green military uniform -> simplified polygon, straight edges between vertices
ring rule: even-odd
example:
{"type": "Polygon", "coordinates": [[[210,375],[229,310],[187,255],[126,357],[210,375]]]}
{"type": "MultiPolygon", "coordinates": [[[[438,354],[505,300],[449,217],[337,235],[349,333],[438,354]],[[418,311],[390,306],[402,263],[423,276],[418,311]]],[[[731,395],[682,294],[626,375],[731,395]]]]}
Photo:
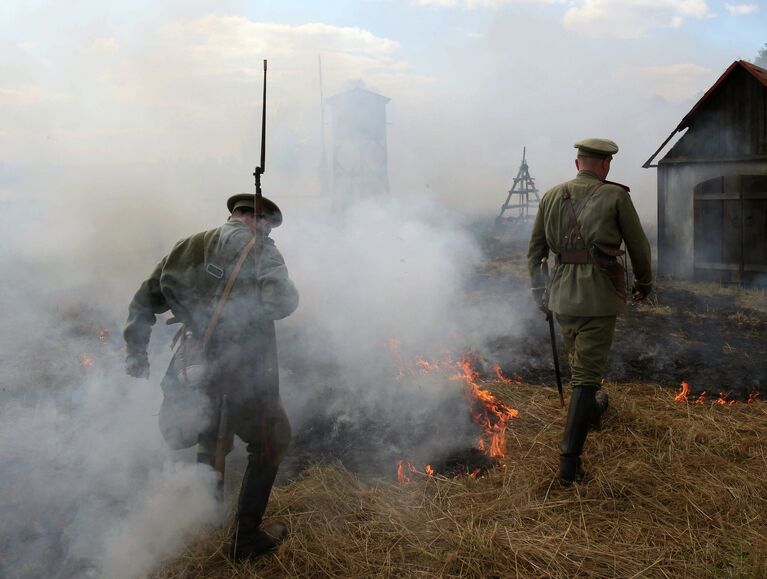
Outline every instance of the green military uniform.
{"type": "MultiPolygon", "coordinates": [[[[599,387],[601,377],[606,367],[608,354],[613,338],[616,316],[625,310],[626,289],[622,270],[612,254],[618,254],[621,243],[625,241],[635,275],[635,288],[646,294],[652,289],[651,257],[650,246],[631,200],[628,188],[618,184],[600,180],[593,172],[580,170],[575,179],[558,185],[546,192],[541,201],[529,242],[528,263],[535,297],[540,300],[544,284],[540,267],[542,258],[555,254],[557,264],[550,279],[548,308],[555,313],[567,347],[572,374],[571,384],[574,389],[585,386],[593,395],[599,387]]],[[[581,157],[609,158],[619,149],[613,142],[601,139],[589,139],[575,144],[581,157]]]]}
{"type": "MultiPolygon", "coordinates": [[[[288,274],[284,259],[270,238],[259,235],[254,240],[254,229],[240,221],[231,220],[220,227],[193,235],[178,242],[138,290],[131,303],[124,335],[128,354],[128,366],[145,363],[150,335],[157,315],[170,310],[176,321],[183,323],[183,340],[202,337],[239,258],[245,256],[220,314],[220,318],[205,347],[205,377],[199,385],[186,380],[186,367],[180,375],[177,362],[182,346],[176,353],[162,381],[164,399],[159,418],[162,433],[171,448],[186,448],[199,442],[198,461],[212,463],[217,433],[217,415],[211,394],[227,396],[230,429],[248,444],[249,463],[243,483],[237,518],[250,517],[251,534],[259,535],[258,529],[278,467],[290,441],[290,426],[279,396],[278,365],[274,321],[290,315],[298,306],[298,293],[288,274]]],[[[228,205],[230,211],[240,208],[253,209],[254,196],[245,194],[230,198],[228,205]]],[[[264,198],[265,216],[271,226],[278,226],[283,219],[276,205],[264,198]]]]}

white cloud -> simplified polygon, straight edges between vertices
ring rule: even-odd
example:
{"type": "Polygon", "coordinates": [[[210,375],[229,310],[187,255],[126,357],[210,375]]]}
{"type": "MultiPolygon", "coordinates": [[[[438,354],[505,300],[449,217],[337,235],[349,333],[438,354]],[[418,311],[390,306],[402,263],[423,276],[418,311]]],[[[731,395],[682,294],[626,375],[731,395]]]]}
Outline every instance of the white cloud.
{"type": "Polygon", "coordinates": [[[630,69],[622,71],[616,75],[619,81],[626,85],[627,89],[644,93],[648,95],[657,96],[674,103],[689,101],[707,89],[715,77],[714,71],[709,68],[700,65],[689,63],[679,63],[675,64],[630,69]]]}
{"type": "Polygon", "coordinates": [[[759,6],[756,4],[734,4],[726,3],[725,6],[728,12],[732,15],[747,15],[755,13],[759,11],[759,6]]]}
{"type": "Polygon", "coordinates": [[[202,39],[197,44],[196,50],[205,52],[226,59],[253,53],[266,53],[279,55],[292,54],[303,49],[347,52],[382,57],[390,56],[399,49],[399,44],[392,40],[374,35],[370,32],[357,27],[342,27],[319,23],[309,23],[295,26],[279,24],[255,22],[244,17],[234,16],[220,16],[211,14],[190,23],[177,25],[173,27],[190,42],[194,43],[193,36],[202,39]]]}
{"type": "Polygon", "coordinates": [[[185,75],[198,78],[233,79],[260,79],[262,72],[261,59],[269,59],[273,74],[306,79],[307,74],[316,75],[317,55],[322,54],[327,67],[336,69],[347,78],[365,78],[369,80],[379,72],[406,72],[410,65],[396,56],[400,47],[396,41],[375,35],[368,31],[357,27],[342,27],[319,23],[309,23],[301,25],[290,25],[256,22],[244,17],[211,14],[196,20],[173,24],[165,28],[161,35],[159,50],[161,60],[150,56],[155,67],[173,75],[172,60],[185,75]]]}
{"type": "Polygon", "coordinates": [[[579,0],[577,4],[570,7],[562,18],[564,27],[591,37],[624,39],[639,38],[645,35],[650,29],[658,27],[679,28],[685,19],[710,17],[711,12],[706,0],[579,0]]]}

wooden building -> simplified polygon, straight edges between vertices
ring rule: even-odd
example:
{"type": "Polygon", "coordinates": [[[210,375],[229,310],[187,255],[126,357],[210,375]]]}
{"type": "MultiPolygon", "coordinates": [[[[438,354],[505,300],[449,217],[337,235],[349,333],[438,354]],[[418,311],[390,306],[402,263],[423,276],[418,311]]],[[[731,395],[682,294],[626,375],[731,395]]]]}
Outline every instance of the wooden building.
{"type": "Polygon", "coordinates": [[[693,279],[767,285],[767,71],[741,59],[733,63],[694,106],[644,166],[658,168],[658,276],[675,279],[693,279]],[[686,130],[656,165],[652,164],[675,135],[686,130]]]}
{"type": "Polygon", "coordinates": [[[332,140],[333,144],[332,177],[333,205],[334,211],[340,211],[354,202],[367,198],[378,198],[389,195],[386,106],[390,99],[384,96],[360,87],[356,87],[331,97],[326,100],[332,111],[332,140]]]}

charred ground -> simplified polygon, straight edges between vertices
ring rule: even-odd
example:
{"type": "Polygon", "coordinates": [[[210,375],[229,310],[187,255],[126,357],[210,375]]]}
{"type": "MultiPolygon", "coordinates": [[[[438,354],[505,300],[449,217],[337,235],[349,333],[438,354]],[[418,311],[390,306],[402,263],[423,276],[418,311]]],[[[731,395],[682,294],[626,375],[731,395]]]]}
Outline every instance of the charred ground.
{"type": "MultiPolygon", "coordinates": [[[[682,380],[689,382],[694,393],[707,392],[715,397],[724,392],[737,399],[744,399],[755,390],[764,391],[767,381],[767,367],[763,362],[767,354],[767,293],[762,289],[752,289],[708,283],[691,283],[660,281],[653,296],[645,303],[629,306],[627,313],[619,319],[605,379],[611,382],[649,382],[677,388],[682,380]]],[[[519,318],[523,328],[487,344],[488,357],[499,361],[506,374],[517,374],[530,383],[552,384],[553,378],[547,327],[529,300],[529,312],[519,318]]],[[[519,297],[527,293],[529,285],[524,248],[519,245],[502,245],[491,240],[485,243],[486,261],[480,265],[473,290],[479,300],[484,294],[519,297]]],[[[567,373],[567,361],[560,342],[561,362],[567,373]]]]}

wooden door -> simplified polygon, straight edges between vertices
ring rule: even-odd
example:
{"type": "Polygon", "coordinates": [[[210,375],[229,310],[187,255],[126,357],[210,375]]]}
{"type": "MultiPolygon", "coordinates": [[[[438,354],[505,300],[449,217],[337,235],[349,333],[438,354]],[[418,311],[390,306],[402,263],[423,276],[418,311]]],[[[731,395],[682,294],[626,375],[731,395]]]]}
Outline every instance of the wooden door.
{"type": "Polygon", "coordinates": [[[752,284],[767,285],[767,176],[757,175],[737,175],[711,179],[698,184],[694,191],[694,243],[695,279],[752,284]]]}

